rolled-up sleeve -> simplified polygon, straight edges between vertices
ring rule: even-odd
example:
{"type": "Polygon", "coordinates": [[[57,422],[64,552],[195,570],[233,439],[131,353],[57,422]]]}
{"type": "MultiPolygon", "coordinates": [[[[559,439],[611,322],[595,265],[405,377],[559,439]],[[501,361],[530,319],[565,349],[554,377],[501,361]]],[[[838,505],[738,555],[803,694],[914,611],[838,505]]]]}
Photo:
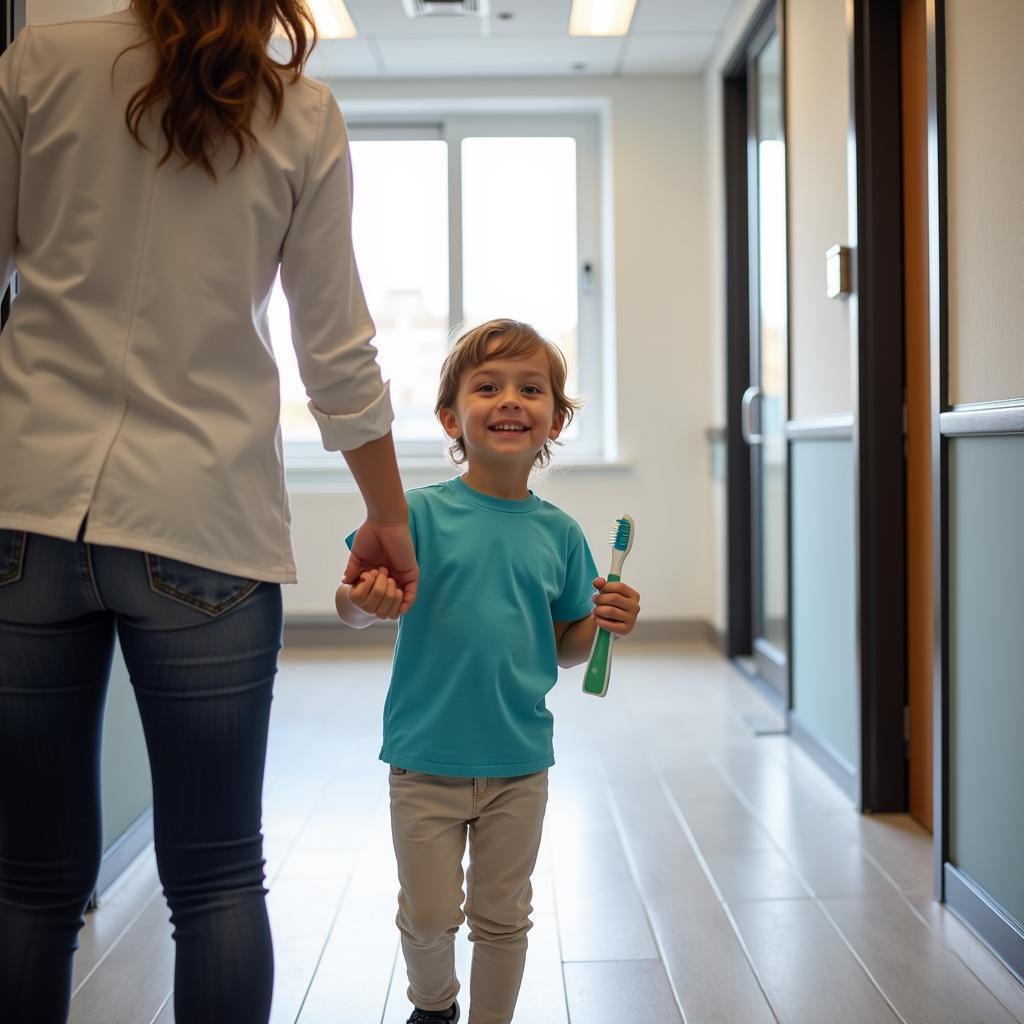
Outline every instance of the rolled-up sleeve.
{"type": "Polygon", "coordinates": [[[17,237],[17,221],[22,139],[22,103],[19,93],[19,81],[27,34],[26,29],[0,58],[0,294],[5,289],[14,269],[14,259],[17,237]]]}
{"type": "Polygon", "coordinates": [[[383,382],[372,341],[376,330],[367,309],[355,261],[351,236],[352,176],[346,129],[338,105],[324,86],[317,143],[282,251],[281,276],[291,313],[292,336],[300,373],[310,400],[309,407],[318,424],[326,450],[352,450],[389,432],[393,417],[388,385],[383,382]]]}

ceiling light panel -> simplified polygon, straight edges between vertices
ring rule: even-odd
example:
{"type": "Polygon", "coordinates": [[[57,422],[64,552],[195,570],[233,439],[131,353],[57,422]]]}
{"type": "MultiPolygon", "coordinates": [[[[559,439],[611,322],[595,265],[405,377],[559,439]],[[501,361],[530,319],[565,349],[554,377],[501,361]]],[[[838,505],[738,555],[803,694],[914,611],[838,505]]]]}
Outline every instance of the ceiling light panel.
{"type": "Polygon", "coordinates": [[[343,0],[308,0],[320,37],[326,39],[352,39],[357,37],[358,33],[355,25],[343,0]]]}
{"type": "Polygon", "coordinates": [[[570,18],[569,33],[575,36],[623,36],[628,33],[636,5],[636,0],[573,0],[570,18]]]}

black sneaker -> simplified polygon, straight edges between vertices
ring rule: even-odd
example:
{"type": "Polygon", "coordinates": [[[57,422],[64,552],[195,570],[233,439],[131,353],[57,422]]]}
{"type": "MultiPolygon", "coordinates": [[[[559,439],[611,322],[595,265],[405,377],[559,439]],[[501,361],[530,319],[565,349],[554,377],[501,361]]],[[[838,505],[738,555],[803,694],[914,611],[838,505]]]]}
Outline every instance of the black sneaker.
{"type": "Polygon", "coordinates": [[[442,1011],[427,1011],[416,1008],[406,1024],[457,1024],[460,1017],[460,1009],[456,1000],[449,1009],[442,1011]]]}

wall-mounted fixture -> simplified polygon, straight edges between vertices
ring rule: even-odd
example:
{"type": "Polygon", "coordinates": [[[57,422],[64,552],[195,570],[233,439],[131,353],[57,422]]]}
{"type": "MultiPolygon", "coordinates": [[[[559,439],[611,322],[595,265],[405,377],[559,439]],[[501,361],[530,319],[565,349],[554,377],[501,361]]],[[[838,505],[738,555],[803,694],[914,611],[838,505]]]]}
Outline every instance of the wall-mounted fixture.
{"type": "Polygon", "coordinates": [[[570,17],[569,34],[576,36],[623,36],[628,33],[636,5],[636,0],[573,0],[570,17]]]}
{"type": "Polygon", "coordinates": [[[852,269],[852,248],[838,244],[828,249],[825,255],[826,267],[826,293],[828,298],[841,298],[849,296],[853,292],[852,269]]]}
{"type": "Polygon", "coordinates": [[[486,17],[489,12],[490,0],[402,0],[407,15],[412,18],[429,17],[463,16],[486,17]]]}

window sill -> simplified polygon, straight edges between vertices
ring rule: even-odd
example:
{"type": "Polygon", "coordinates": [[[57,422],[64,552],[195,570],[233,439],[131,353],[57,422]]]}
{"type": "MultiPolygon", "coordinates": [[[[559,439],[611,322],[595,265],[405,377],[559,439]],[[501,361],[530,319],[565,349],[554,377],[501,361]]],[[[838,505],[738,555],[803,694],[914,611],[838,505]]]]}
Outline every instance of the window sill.
{"type": "MultiPolygon", "coordinates": [[[[339,455],[339,464],[329,465],[315,463],[311,460],[304,463],[286,461],[286,483],[290,493],[353,493],[357,490],[353,477],[339,455]]],[[[550,467],[536,472],[533,478],[538,481],[560,478],[569,475],[590,474],[605,475],[629,473],[635,468],[632,462],[580,456],[561,459],[557,457],[550,467]]],[[[399,457],[399,468],[406,487],[422,486],[455,476],[460,471],[444,458],[432,457],[399,457]]]]}

